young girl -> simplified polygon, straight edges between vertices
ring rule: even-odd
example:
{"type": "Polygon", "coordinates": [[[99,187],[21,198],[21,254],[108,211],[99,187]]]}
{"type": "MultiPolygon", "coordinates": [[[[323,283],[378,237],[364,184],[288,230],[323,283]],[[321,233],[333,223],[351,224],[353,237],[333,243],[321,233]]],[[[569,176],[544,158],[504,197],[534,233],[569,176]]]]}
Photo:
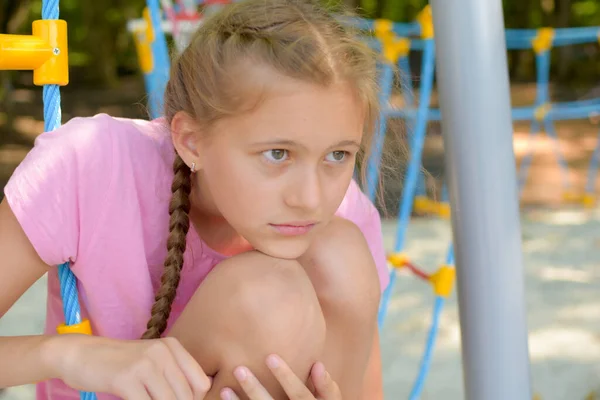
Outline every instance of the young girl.
{"type": "Polygon", "coordinates": [[[382,399],[382,387],[376,317],[381,290],[388,281],[378,213],[352,179],[357,159],[366,166],[365,149],[369,149],[378,114],[375,55],[322,9],[310,2],[278,0],[247,0],[228,7],[204,23],[181,56],[175,60],[165,96],[165,118],[151,121],[120,119],[104,115],[73,119],[55,132],[43,133],[7,185],[0,213],[0,317],[43,273],[48,273],[47,321],[44,336],[0,337],[0,387],[38,382],[38,399],[77,399],[77,390],[97,392],[99,398],[152,399],[382,399]],[[83,316],[91,321],[94,336],[53,334],[63,318],[56,266],[69,260],[78,279],[83,316]]]}

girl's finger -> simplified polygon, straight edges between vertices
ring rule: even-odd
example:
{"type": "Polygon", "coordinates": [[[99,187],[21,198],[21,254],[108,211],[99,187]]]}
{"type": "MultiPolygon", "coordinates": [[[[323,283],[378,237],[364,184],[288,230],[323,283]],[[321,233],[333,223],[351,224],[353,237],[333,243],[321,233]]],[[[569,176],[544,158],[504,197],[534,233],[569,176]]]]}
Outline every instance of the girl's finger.
{"type": "Polygon", "coordinates": [[[124,399],[139,400],[152,400],[145,387],[141,382],[130,382],[127,386],[123,387],[118,396],[124,399]]]}
{"type": "Polygon", "coordinates": [[[324,365],[318,361],[313,367],[311,371],[311,378],[315,387],[319,400],[342,400],[341,393],[337,384],[333,380],[330,375],[325,369],[324,365]]]}
{"type": "Polygon", "coordinates": [[[315,398],[304,382],[302,382],[286,363],[282,359],[275,355],[270,355],[267,359],[267,365],[291,400],[315,400],[315,398]]]}
{"type": "Polygon", "coordinates": [[[171,351],[179,367],[185,376],[191,387],[194,395],[194,399],[203,399],[210,389],[212,385],[212,382],[197,362],[181,344],[178,340],[169,337],[164,339],[163,339],[171,351]]]}
{"type": "Polygon", "coordinates": [[[250,372],[248,368],[243,367],[239,367],[234,370],[234,375],[240,384],[242,388],[250,400],[274,400],[267,391],[260,383],[256,377],[250,372]]]}
{"type": "Polygon", "coordinates": [[[220,398],[223,400],[240,400],[239,398],[232,389],[228,388],[223,388],[220,394],[220,398]]]}
{"type": "Polygon", "coordinates": [[[193,392],[191,386],[186,377],[179,367],[175,362],[169,362],[167,366],[165,366],[164,374],[167,381],[171,387],[176,396],[176,400],[190,400],[194,399],[193,392]]]}
{"type": "Polygon", "coordinates": [[[177,400],[176,395],[164,376],[153,376],[146,379],[144,383],[147,390],[153,400],[177,400]]]}

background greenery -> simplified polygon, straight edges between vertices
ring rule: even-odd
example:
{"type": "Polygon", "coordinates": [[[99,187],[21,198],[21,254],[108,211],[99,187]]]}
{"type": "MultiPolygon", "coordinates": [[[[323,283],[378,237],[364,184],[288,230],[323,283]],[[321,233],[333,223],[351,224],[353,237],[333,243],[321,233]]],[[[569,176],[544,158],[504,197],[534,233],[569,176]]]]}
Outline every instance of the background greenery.
{"type": "MultiPolygon", "coordinates": [[[[120,77],[137,72],[137,62],[131,38],[126,29],[126,20],[139,17],[146,0],[60,0],[61,17],[69,22],[70,61],[75,82],[96,87],[117,86],[120,77]]],[[[561,27],[600,26],[600,0],[503,0],[506,28],[535,28],[544,26],[561,27]]],[[[600,54],[598,44],[584,46],[570,46],[553,52],[552,81],[563,84],[585,84],[597,80],[600,75],[600,54]]],[[[410,21],[427,4],[427,0],[335,0],[344,1],[345,5],[365,16],[373,18],[383,17],[398,21],[410,21]]],[[[2,0],[0,11],[0,33],[29,33],[31,21],[41,16],[41,0],[2,0]]],[[[533,56],[529,51],[511,51],[509,55],[511,77],[512,81],[528,81],[534,79],[533,56]]]]}

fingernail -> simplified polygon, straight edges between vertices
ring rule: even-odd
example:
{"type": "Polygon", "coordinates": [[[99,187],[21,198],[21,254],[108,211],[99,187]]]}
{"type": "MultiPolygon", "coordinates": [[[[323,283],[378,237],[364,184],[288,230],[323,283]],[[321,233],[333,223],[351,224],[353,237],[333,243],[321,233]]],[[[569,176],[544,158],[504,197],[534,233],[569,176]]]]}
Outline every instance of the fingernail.
{"type": "Polygon", "coordinates": [[[316,362],[314,366],[317,375],[321,375],[321,377],[322,377],[326,376],[324,374],[326,371],[323,364],[320,362],[316,362]]]}
{"type": "Polygon", "coordinates": [[[269,355],[267,358],[267,364],[270,368],[274,369],[278,367],[279,365],[279,360],[277,356],[273,355],[269,355]]]}
{"type": "Polygon", "coordinates": [[[247,374],[245,368],[243,367],[239,367],[234,370],[234,375],[239,381],[243,381],[247,378],[247,374]]]}
{"type": "Polygon", "coordinates": [[[226,388],[221,391],[220,396],[222,400],[230,400],[233,398],[231,392],[231,390],[227,388],[226,388]]]}

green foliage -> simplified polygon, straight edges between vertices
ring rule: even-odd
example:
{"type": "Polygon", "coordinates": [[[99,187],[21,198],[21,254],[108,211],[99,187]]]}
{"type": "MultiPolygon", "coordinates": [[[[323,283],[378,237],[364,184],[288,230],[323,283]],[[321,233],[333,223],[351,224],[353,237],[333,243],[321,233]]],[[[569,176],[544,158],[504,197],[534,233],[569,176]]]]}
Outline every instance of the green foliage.
{"type": "MultiPolygon", "coordinates": [[[[100,86],[117,85],[120,77],[125,74],[138,73],[139,69],[133,41],[126,28],[127,21],[133,18],[140,18],[146,0],[60,0],[61,17],[69,23],[69,44],[72,81],[81,84],[100,86]]],[[[503,0],[506,28],[535,28],[545,26],[563,27],[600,26],[600,0],[503,0]]],[[[596,44],[553,53],[552,79],[567,83],[587,81],[589,85],[595,85],[600,67],[600,46],[596,44]]],[[[427,0],[322,0],[334,10],[341,5],[352,10],[358,9],[361,14],[370,18],[386,18],[396,21],[412,21],[428,2],[427,0]]],[[[11,0],[0,3],[0,22],[6,24],[6,18],[18,26],[17,33],[30,33],[31,21],[41,17],[41,0],[11,0]]],[[[518,80],[532,80],[536,75],[532,56],[526,52],[511,52],[509,59],[512,78],[518,80]]]]}

